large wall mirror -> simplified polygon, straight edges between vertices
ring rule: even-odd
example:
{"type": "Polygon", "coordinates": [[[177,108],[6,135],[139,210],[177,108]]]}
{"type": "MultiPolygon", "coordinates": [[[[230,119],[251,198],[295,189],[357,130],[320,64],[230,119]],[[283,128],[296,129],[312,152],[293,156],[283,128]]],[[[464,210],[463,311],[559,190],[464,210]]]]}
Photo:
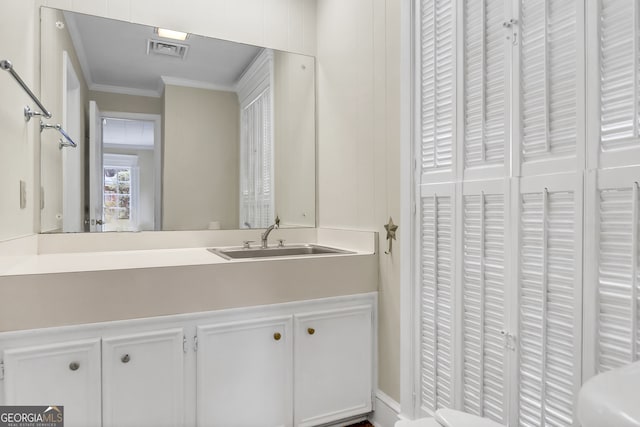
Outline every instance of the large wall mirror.
{"type": "Polygon", "coordinates": [[[316,226],[315,139],[315,63],[312,57],[189,34],[164,33],[163,29],[42,7],[41,12],[41,79],[43,101],[55,115],[46,123],[59,123],[79,147],[61,147],[59,132],[45,129],[41,136],[41,232],[182,230],[264,228],[278,216],[282,227],[316,226]]]}

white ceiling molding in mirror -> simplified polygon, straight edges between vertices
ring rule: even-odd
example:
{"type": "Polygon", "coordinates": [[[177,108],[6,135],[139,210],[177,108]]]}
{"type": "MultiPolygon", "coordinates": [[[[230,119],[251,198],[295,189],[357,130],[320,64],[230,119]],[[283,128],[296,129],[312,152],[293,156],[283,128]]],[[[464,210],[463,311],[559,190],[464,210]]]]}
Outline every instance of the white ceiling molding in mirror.
{"type": "MultiPolygon", "coordinates": [[[[316,226],[315,119],[315,61],[313,57],[189,34],[185,41],[161,38],[154,27],[42,7],[41,12],[41,78],[42,100],[64,115],[57,120],[71,121],[63,107],[73,94],[66,92],[62,57],[68,57],[64,70],[71,68],[79,78],[81,111],[80,125],[72,137],[79,142],[78,153],[86,161],[72,167],[65,165],[64,147],[61,151],[50,134],[41,136],[41,232],[118,230],[117,226],[104,222],[114,218],[122,222],[141,224],[138,228],[127,225],[126,231],[222,229],[234,229],[246,227],[240,216],[240,190],[241,78],[265,51],[272,59],[270,110],[272,119],[266,124],[273,140],[269,163],[274,215],[280,216],[282,226],[316,226]],[[80,181],[81,225],[68,226],[68,218],[78,218],[78,212],[67,213],[63,202],[64,182],[80,181]],[[115,155],[136,156],[136,170],[107,177],[103,159],[115,155]],[[156,214],[147,214],[149,221],[128,220],[134,206],[155,206],[156,214]],[[135,115],[158,116],[161,123],[160,127],[135,121],[135,115]],[[151,42],[172,55],[154,54],[148,50],[151,42]],[[152,141],[158,137],[162,144],[144,144],[144,139],[152,141]],[[91,100],[95,116],[89,118],[91,100]],[[181,50],[185,57],[175,57],[181,50]],[[140,182],[128,182],[136,177],[140,182]],[[155,188],[146,194],[145,188],[155,188]],[[130,192],[135,187],[141,191],[130,192]]],[[[257,128],[249,133],[268,132],[257,128]]]]}

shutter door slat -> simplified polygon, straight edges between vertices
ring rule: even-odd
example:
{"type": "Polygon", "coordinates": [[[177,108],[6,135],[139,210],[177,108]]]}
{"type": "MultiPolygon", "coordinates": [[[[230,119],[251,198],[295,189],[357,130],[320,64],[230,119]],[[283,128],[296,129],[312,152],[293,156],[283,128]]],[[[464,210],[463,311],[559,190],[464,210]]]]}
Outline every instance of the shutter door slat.
{"type": "Polygon", "coordinates": [[[550,157],[574,155],[576,150],[577,128],[577,40],[576,27],[577,21],[576,2],[559,0],[521,0],[521,57],[520,61],[521,85],[521,149],[524,162],[550,157]]]}
{"type": "Polygon", "coordinates": [[[639,65],[638,44],[638,2],[626,0],[602,0],[600,11],[600,67],[601,149],[605,152],[628,147],[640,147],[640,142],[638,138],[638,69],[639,65]]]}
{"type": "Polygon", "coordinates": [[[570,191],[526,193],[521,196],[520,302],[520,405],[520,425],[527,426],[541,425],[558,426],[571,425],[573,418],[573,409],[580,367],[576,365],[575,352],[579,321],[576,317],[575,296],[576,253],[575,244],[575,206],[574,193],[570,191]]]}
{"type": "Polygon", "coordinates": [[[452,403],[452,336],[453,332],[451,320],[452,314],[451,276],[452,268],[452,214],[451,197],[434,195],[429,197],[424,197],[422,201],[421,309],[421,406],[431,412],[443,407],[451,407],[452,403]]]}
{"type": "Polygon", "coordinates": [[[504,0],[466,0],[464,5],[465,19],[465,152],[465,167],[482,166],[492,164],[500,164],[504,163],[505,107],[505,56],[503,23],[505,14],[504,0]]]}
{"type": "Polygon", "coordinates": [[[501,423],[507,422],[504,412],[504,373],[505,369],[504,338],[500,333],[504,328],[504,195],[482,194],[464,196],[463,244],[463,354],[464,358],[463,375],[463,394],[465,411],[490,418],[501,423]]]}
{"type": "Polygon", "coordinates": [[[423,172],[452,168],[452,147],[454,108],[453,100],[455,80],[454,71],[455,59],[453,37],[453,8],[451,0],[421,0],[421,123],[422,167],[423,172]]]}

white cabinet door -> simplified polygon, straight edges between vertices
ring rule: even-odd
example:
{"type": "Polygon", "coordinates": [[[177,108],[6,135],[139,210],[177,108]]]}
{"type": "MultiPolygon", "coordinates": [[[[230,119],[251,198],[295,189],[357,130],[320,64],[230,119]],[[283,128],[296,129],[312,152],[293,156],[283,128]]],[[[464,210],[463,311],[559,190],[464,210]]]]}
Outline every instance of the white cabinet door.
{"type": "Polygon", "coordinates": [[[420,238],[420,309],[419,313],[420,343],[419,364],[420,374],[416,385],[419,391],[419,417],[431,415],[438,409],[454,407],[454,346],[455,342],[452,338],[455,328],[454,298],[455,272],[454,255],[456,250],[455,219],[456,208],[455,201],[455,186],[450,184],[421,185],[420,238]]]}
{"type": "Polygon", "coordinates": [[[64,406],[64,425],[70,427],[92,427],[101,425],[100,368],[100,339],[90,339],[86,340],[6,350],[3,355],[5,366],[5,405],[29,405],[64,406]]]}
{"type": "Polygon", "coordinates": [[[519,289],[519,330],[518,336],[519,350],[518,425],[525,427],[532,426],[573,426],[575,402],[581,381],[582,281],[582,199],[583,191],[581,174],[561,174],[521,179],[519,201],[520,208],[519,289]]]}
{"type": "Polygon", "coordinates": [[[508,240],[509,220],[509,205],[507,184],[504,180],[464,182],[461,204],[462,219],[461,242],[462,267],[460,276],[462,304],[461,321],[462,337],[462,407],[467,412],[489,418],[506,425],[508,419],[508,395],[509,355],[505,341],[506,331],[509,331],[508,312],[508,267],[509,255],[505,253],[505,244],[508,240]]]}
{"type": "Polygon", "coordinates": [[[640,360],[640,230],[640,167],[603,169],[589,174],[589,182],[587,193],[587,209],[594,214],[586,217],[587,245],[588,251],[585,257],[588,261],[585,272],[585,306],[589,311],[589,316],[585,318],[585,365],[584,378],[640,360]]]}
{"type": "Polygon", "coordinates": [[[183,329],[172,329],[103,339],[103,415],[104,425],[109,427],[180,426],[184,424],[183,397],[184,390],[183,329]]]}
{"type": "Polygon", "coordinates": [[[455,109],[456,102],[455,79],[456,74],[455,51],[455,2],[450,0],[421,1],[422,16],[420,26],[422,30],[422,38],[420,47],[419,62],[421,77],[418,89],[421,93],[420,112],[420,158],[423,181],[448,180],[452,177],[455,165],[454,132],[456,124],[455,109]]]}
{"type": "Polygon", "coordinates": [[[295,407],[295,426],[309,426],[322,424],[371,411],[372,407],[372,365],[373,359],[372,324],[372,307],[368,305],[350,308],[295,315],[295,343],[294,347],[295,361],[294,375],[295,407]]]}
{"type": "Polygon", "coordinates": [[[197,426],[212,427],[292,426],[292,352],[291,315],[281,317],[232,322],[207,326],[197,327],[198,346],[197,355],[197,426]]]}
{"type": "Polygon", "coordinates": [[[587,30],[589,52],[587,72],[589,79],[588,93],[589,119],[588,123],[589,129],[590,168],[608,168],[639,164],[640,155],[640,80],[639,76],[640,46],[638,39],[640,35],[640,25],[638,18],[640,11],[640,3],[636,1],[613,0],[586,2],[589,8],[587,30]]]}
{"type": "MultiPolygon", "coordinates": [[[[516,102],[519,117],[514,124],[519,142],[519,155],[521,159],[521,176],[528,176],[551,173],[580,170],[584,167],[584,140],[585,136],[584,117],[585,100],[584,89],[584,63],[585,59],[584,36],[584,2],[573,0],[518,0],[519,13],[513,14],[518,17],[516,25],[519,30],[519,40],[513,40],[519,47],[518,70],[514,70],[513,87],[519,98],[516,102]]],[[[516,163],[514,174],[518,176],[516,163]]]]}

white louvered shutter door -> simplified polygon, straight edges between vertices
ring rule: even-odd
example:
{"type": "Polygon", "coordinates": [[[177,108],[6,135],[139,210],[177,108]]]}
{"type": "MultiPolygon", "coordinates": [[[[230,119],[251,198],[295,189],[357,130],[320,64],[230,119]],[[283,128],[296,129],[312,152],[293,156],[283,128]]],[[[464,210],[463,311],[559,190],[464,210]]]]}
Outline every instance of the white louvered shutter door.
{"type": "Polygon", "coordinates": [[[455,78],[454,10],[454,0],[421,0],[420,65],[421,114],[420,125],[422,172],[427,173],[439,172],[451,175],[453,164],[453,149],[455,78]]]}
{"type": "Polygon", "coordinates": [[[420,334],[420,415],[427,415],[440,408],[453,406],[454,395],[452,375],[453,371],[454,341],[453,306],[454,268],[453,264],[455,211],[454,206],[454,184],[436,184],[421,187],[421,215],[420,334]]]}
{"type": "Polygon", "coordinates": [[[519,335],[519,426],[567,426],[573,424],[573,410],[581,377],[582,249],[582,175],[562,174],[558,175],[522,178],[520,186],[519,335]]]}
{"type": "Polygon", "coordinates": [[[503,424],[507,423],[508,382],[507,355],[503,333],[507,330],[507,302],[505,284],[505,255],[506,225],[509,217],[505,194],[504,180],[464,183],[462,202],[463,228],[462,233],[463,251],[462,292],[463,409],[467,412],[490,418],[503,424]]]}
{"type": "Polygon", "coordinates": [[[609,167],[639,163],[640,149],[640,114],[639,110],[640,94],[639,70],[640,66],[640,2],[633,0],[600,0],[599,5],[599,74],[598,78],[600,111],[600,146],[598,152],[600,156],[599,163],[600,167],[609,167]]]}
{"type": "Polygon", "coordinates": [[[508,94],[509,77],[505,33],[503,25],[506,16],[507,0],[464,0],[464,81],[464,156],[465,178],[473,176],[470,170],[490,166],[501,166],[494,175],[504,176],[505,146],[509,128],[505,113],[509,101],[508,94]]]}
{"type": "Polygon", "coordinates": [[[639,238],[639,206],[640,200],[638,185],[640,178],[640,167],[598,171],[596,198],[597,217],[599,222],[597,247],[598,257],[597,293],[597,324],[596,328],[597,346],[596,371],[601,372],[639,360],[640,337],[638,327],[640,313],[638,306],[640,279],[639,238]]]}
{"type": "Polygon", "coordinates": [[[520,52],[519,69],[520,89],[520,152],[523,176],[537,174],[582,169],[582,165],[576,164],[577,142],[583,152],[583,120],[578,118],[584,114],[583,90],[580,83],[584,78],[584,35],[577,30],[582,27],[584,10],[580,0],[520,0],[520,52]]]}

